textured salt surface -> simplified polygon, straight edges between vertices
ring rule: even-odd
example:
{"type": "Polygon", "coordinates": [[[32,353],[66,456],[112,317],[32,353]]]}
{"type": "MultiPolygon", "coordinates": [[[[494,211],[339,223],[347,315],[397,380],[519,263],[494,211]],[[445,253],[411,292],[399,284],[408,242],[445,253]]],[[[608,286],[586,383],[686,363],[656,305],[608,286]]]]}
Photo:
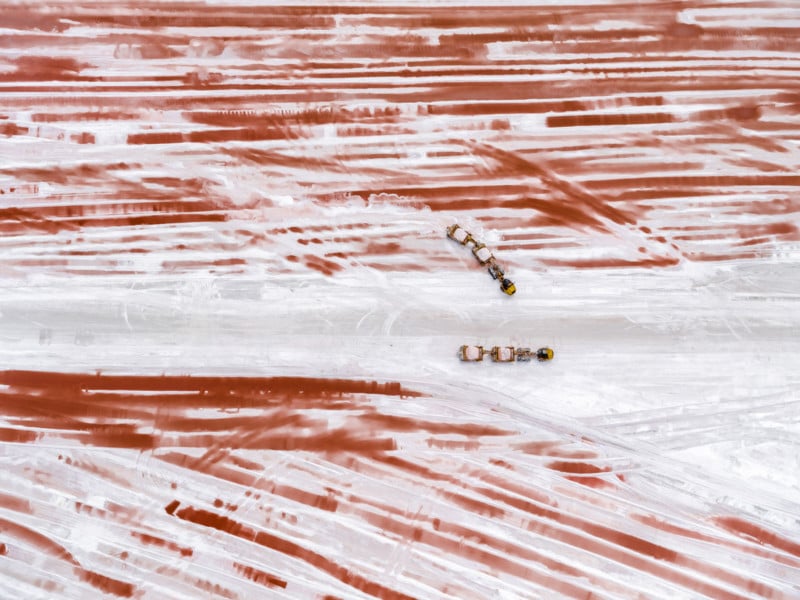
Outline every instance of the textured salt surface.
{"type": "Polygon", "coordinates": [[[324,598],[793,598],[800,595],[800,411],[800,327],[798,89],[800,16],[794,3],[558,3],[494,5],[469,2],[249,6],[230,3],[52,2],[0,8],[0,597],[324,598]],[[489,246],[519,290],[510,299],[444,231],[457,221],[489,246]],[[461,363],[456,354],[462,344],[553,347],[552,363],[461,363]]]}

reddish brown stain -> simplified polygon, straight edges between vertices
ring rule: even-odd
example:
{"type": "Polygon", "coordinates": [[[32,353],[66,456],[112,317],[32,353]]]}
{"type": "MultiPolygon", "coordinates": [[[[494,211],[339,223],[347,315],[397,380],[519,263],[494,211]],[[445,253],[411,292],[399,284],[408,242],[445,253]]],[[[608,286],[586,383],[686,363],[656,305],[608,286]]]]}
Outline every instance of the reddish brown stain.
{"type": "Polygon", "coordinates": [[[704,540],[710,540],[713,539],[695,530],[689,529],[672,524],[663,519],[651,515],[633,514],[630,516],[635,520],[639,522],[666,532],[693,539],[704,540]]]}
{"type": "Polygon", "coordinates": [[[9,443],[30,443],[35,441],[38,439],[39,435],[34,431],[27,429],[0,428],[0,442],[9,443]]]}
{"type": "MultiPolygon", "coordinates": [[[[368,456],[395,450],[398,445],[393,435],[426,428],[445,433],[480,434],[498,433],[485,427],[457,425],[446,427],[395,417],[371,420],[368,413],[358,418],[347,418],[342,426],[331,427],[325,419],[306,415],[303,411],[314,409],[336,411],[371,406],[366,394],[398,396],[417,395],[397,384],[342,380],[321,380],[298,378],[264,378],[160,377],[54,374],[31,372],[1,372],[0,381],[12,388],[3,394],[5,416],[12,423],[26,423],[65,439],[73,439],[88,445],[149,451],[164,446],[191,448],[218,445],[246,450],[303,451],[321,453],[356,453],[368,456]],[[184,416],[183,411],[204,407],[217,409],[262,408],[258,417],[230,415],[216,418],[195,418],[184,416]],[[155,429],[155,433],[141,433],[141,428],[155,429]],[[142,396],[135,392],[166,392],[142,396]],[[127,418],[131,423],[107,422],[127,418]]],[[[298,501],[331,511],[336,510],[336,502],[331,497],[310,495],[287,486],[276,492],[298,501]]],[[[20,440],[35,441],[35,436],[27,435],[20,440]]]]}
{"type": "Polygon", "coordinates": [[[586,598],[590,592],[578,585],[544,575],[522,564],[520,559],[541,563],[551,570],[575,576],[580,574],[579,570],[515,544],[503,541],[467,528],[439,521],[435,531],[424,527],[402,523],[392,517],[377,515],[366,511],[362,514],[366,521],[384,532],[392,534],[403,540],[412,540],[420,544],[432,546],[444,551],[448,554],[462,557],[494,570],[524,578],[557,593],[572,598],[586,598]],[[446,537],[445,533],[457,538],[446,537]]]}
{"type": "MultiPolygon", "coordinates": [[[[526,491],[519,495],[520,486],[510,487],[506,481],[499,481],[495,479],[487,478],[487,481],[499,485],[500,489],[480,487],[475,488],[478,492],[494,501],[535,516],[550,519],[556,522],[560,521],[559,511],[552,509],[552,501],[542,497],[541,493],[526,491]],[[500,490],[513,490],[518,496],[500,490]]],[[[501,509],[504,515],[507,510],[501,509]]]]}
{"type": "Polygon", "coordinates": [[[589,463],[575,461],[555,461],[547,464],[547,467],[557,471],[570,474],[565,478],[580,484],[595,488],[614,487],[614,482],[603,478],[590,476],[594,474],[607,473],[612,470],[608,467],[601,468],[589,463]]]}
{"type": "Polygon", "coordinates": [[[184,140],[184,134],[179,132],[149,132],[143,133],[129,134],[127,138],[127,144],[133,145],[140,144],[173,144],[182,143],[184,140]]]}
{"type": "Polygon", "coordinates": [[[20,524],[0,518],[0,530],[7,535],[11,535],[36,548],[40,551],[54,558],[65,561],[73,566],[76,574],[81,580],[106,593],[122,597],[133,597],[136,588],[132,584],[105,576],[95,572],[82,568],[75,558],[62,546],[41,533],[20,524]]]}
{"type": "Polygon", "coordinates": [[[609,472],[611,469],[608,467],[599,467],[589,463],[577,461],[554,461],[547,464],[548,468],[561,472],[575,474],[593,474],[609,472]]]}
{"type": "Polygon", "coordinates": [[[284,580],[259,569],[236,562],[234,562],[234,568],[243,576],[250,580],[267,587],[275,587],[286,588],[287,582],[284,580]]]}
{"type": "Polygon", "coordinates": [[[13,123],[10,122],[6,123],[0,123],[0,135],[8,136],[23,135],[27,134],[29,131],[27,127],[21,127],[13,123]]]}
{"type": "Polygon", "coordinates": [[[787,186],[796,187],[800,186],[800,175],[789,175],[760,174],[756,175],[685,175],[618,178],[607,179],[585,182],[586,186],[597,190],[626,187],[643,187],[668,188],[676,186],[719,187],[742,186],[787,186]]]}
{"type": "Polygon", "coordinates": [[[791,540],[784,537],[779,534],[742,519],[735,517],[716,517],[714,522],[724,528],[743,537],[754,541],[762,545],[770,546],[776,548],[794,556],[800,558],[800,543],[791,540]]]}
{"type": "MultiPolygon", "coordinates": [[[[492,488],[475,488],[476,491],[492,499],[536,516],[539,520],[531,524],[530,529],[540,534],[587,550],[614,561],[665,579],[670,579],[689,589],[700,590],[713,597],[734,598],[745,598],[739,594],[732,593],[716,585],[706,583],[692,575],[648,561],[646,558],[675,563],[702,573],[709,573],[711,568],[704,564],[687,558],[677,551],[643,538],[591,522],[578,516],[560,511],[546,499],[538,498],[536,494],[526,490],[516,490],[520,497],[492,488]],[[583,534],[573,533],[580,530],[583,534]]],[[[395,456],[386,456],[373,459],[414,473],[418,477],[431,481],[454,481],[449,475],[437,473],[423,466],[405,461],[395,456]]],[[[751,579],[742,578],[718,568],[713,577],[751,590],[761,585],[751,579]]],[[[509,482],[496,480],[496,485],[508,488],[509,482]]],[[[450,501],[457,501],[449,496],[450,501]]],[[[775,592],[769,588],[768,593],[775,592]]]]}
{"type": "MultiPolygon", "coordinates": [[[[465,182],[460,184],[441,186],[420,186],[384,187],[368,189],[351,189],[351,195],[366,198],[372,196],[373,202],[392,201],[398,197],[403,198],[407,197],[418,198],[433,204],[443,201],[454,202],[465,197],[470,198],[493,198],[513,194],[524,194],[528,189],[526,184],[481,183],[477,185],[473,182],[465,182]]],[[[333,194],[322,194],[317,197],[322,202],[337,200],[337,196],[333,194]]]]}
{"type": "MultiPolygon", "coordinates": [[[[492,569],[512,573],[519,573],[525,567],[512,561],[520,559],[541,563],[550,570],[572,576],[582,576],[580,571],[559,561],[538,553],[532,549],[523,547],[476,530],[451,523],[438,518],[429,518],[423,515],[416,514],[412,525],[386,515],[408,518],[408,515],[389,505],[378,503],[373,500],[350,497],[349,502],[358,506],[366,505],[372,509],[351,509],[348,512],[354,512],[383,531],[397,535],[402,539],[412,539],[419,544],[426,544],[445,551],[449,554],[468,558],[492,569]],[[511,562],[505,557],[512,557],[511,562]],[[379,509],[377,514],[373,509],[379,509]]],[[[539,584],[581,596],[583,592],[579,592],[569,584],[562,588],[563,583],[548,577],[543,578],[538,574],[528,573],[528,577],[534,577],[539,584]]],[[[596,585],[600,585],[607,589],[620,589],[603,581],[593,581],[596,585]]]]}
{"type": "Polygon", "coordinates": [[[786,172],[791,171],[784,166],[776,163],[745,157],[737,157],[728,159],[728,162],[732,165],[740,167],[749,170],[755,170],[765,172],[786,172]]]}
{"type": "Polygon", "coordinates": [[[178,271],[189,270],[202,267],[218,267],[246,265],[248,260],[241,258],[226,258],[228,259],[206,260],[200,260],[196,261],[188,260],[178,260],[162,261],[161,265],[164,271],[178,271]]]}
{"type": "Polygon", "coordinates": [[[651,268],[668,267],[677,265],[681,261],[676,257],[659,257],[638,260],[616,259],[580,259],[570,260],[542,259],[542,263],[548,266],[557,267],[569,267],[585,269],[610,268],[651,268]]]}
{"type": "Polygon", "coordinates": [[[135,112],[129,112],[114,110],[102,110],[98,111],[55,112],[47,113],[43,112],[33,113],[30,118],[33,122],[54,123],[64,121],[79,121],[83,122],[102,121],[114,121],[118,120],[125,121],[138,118],[139,114],[135,112]]]}
{"type": "Polygon", "coordinates": [[[82,432],[75,434],[65,434],[64,437],[68,439],[74,439],[88,445],[118,448],[126,448],[142,450],[148,450],[157,446],[158,436],[136,432],[137,426],[133,425],[110,425],[106,424],[100,425],[72,422],[72,428],[82,432]]]}
{"type": "MultiPolygon", "coordinates": [[[[305,409],[316,408],[324,408],[328,410],[347,410],[359,405],[354,401],[314,401],[313,397],[309,397],[295,410],[288,408],[276,408],[267,404],[261,404],[263,409],[257,421],[249,416],[241,417],[233,415],[217,418],[193,418],[178,414],[169,415],[168,425],[171,432],[203,432],[207,433],[226,432],[235,430],[241,432],[259,431],[264,432],[271,429],[276,429],[287,427],[298,429],[317,429],[324,428],[326,421],[322,419],[310,417],[300,412],[305,409]]],[[[256,407],[255,403],[246,401],[248,397],[243,397],[237,405],[229,405],[225,408],[236,410],[237,408],[256,407]]],[[[291,400],[285,397],[283,402],[287,405],[292,404],[291,400]]]]}
{"type": "Polygon", "coordinates": [[[0,81],[9,81],[13,82],[22,81],[73,81],[77,80],[90,81],[95,79],[81,76],[80,72],[85,68],[91,66],[85,63],[81,63],[72,58],[64,57],[32,56],[21,56],[14,61],[16,69],[13,73],[0,75],[0,81]]]}
{"type": "Polygon", "coordinates": [[[546,516],[558,521],[557,512],[552,511],[559,506],[554,499],[541,492],[517,483],[509,478],[490,473],[480,474],[480,479],[485,482],[494,485],[497,489],[482,487],[475,487],[477,491],[493,500],[501,502],[537,516],[546,516]]]}
{"type": "Polygon", "coordinates": [[[70,140],[76,143],[81,144],[93,144],[97,141],[93,133],[87,132],[82,132],[77,134],[73,134],[70,136],[70,140]]]}
{"type": "MultiPolygon", "coordinates": [[[[317,108],[305,110],[300,109],[283,112],[271,111],[192,111],[185,113],[185,117],[193,122],[209,125],[232,127],[240,126],[257,127],[268,125],[279,127],[285,127],[303,125],[315,125],[333,122],[352,121],[352,116],[349,111],[340,109],[335,110],[329,105],[323,105],[317,108]]],[[[276,161],[287,166],[295,166],[308,165],[307,161],[274,151],[254,149],[233,149],[225,150],[232,155],[253,160],[258,163],[276,161]]],[[[334,165],[331,161],[321,160],[319,165],[334,165]]]]}
{"type": "Polygon", "coordinates": [[[182,53],[165,44],[156,41],[139,45],[137,49],[140,57],[145,60],[152,59],[162,59],[173,58],[183,56],[182,53]]]}
{"type": "Polygon", "coordinates": [[[273,493],[303,504],[314,507],[327,512],[336,512],[339,504],[336,498],[336,494],[332,492],[325,495],[310,492],[288,485],[273,485],[270,491],[273,493]]]}
{"type": "MultiPolygon", "coordinates": [[[[544,113],[590,111],[594,109],[627,106],[661,106],[665,104],[663,96],[618,96],[596,100],[552,99],[529,101],[468,103],[449,103],[441,105],[427,105],[427,114],[474,115],[544,113]]],[[[661,60],[654,57],[653,60],[661,60]]]]}
{"type": "Polygon", "coordinates": [[[734,244],[735,247],[742,247],[759,245],[769,243],[771,239],[767,238],[754,238],[747,240],[734,244]]]}
{"type": "Polygon", "coordinates": [[[379,271],[392,272],[411,272],[415,271],[422,272],[426,272],[436,270],[432,267],[419,263],[389,263],[365,262],[359,261],[359,266],[372,269],[379,271]]]}
{"type": "Polygon", "coordinates": [[[82,569],[77,569],[81,580],[86,582],[105,593],[116,596],[129,598],[134,596],[136,589],[132,584],[109,577],[93,571],[82,569]]]}
{"type": "Polygon", "coordinates": [[[79,11],[71,12],[68,8],[64,13],[64,18],[70,18],[82,22],[88,22],[97,26],[110,26],[127,27],[146,30],[179,27],[205,28],[224,27],[250,27],[271,29],[318,28],[331,28],[335,22],[331,16],[323,14],[313,14],[318,11],[327,12],[318,8],[294,9],[290,7],[277,7],[268,14],[259,14],[242,6],[232,6],[192,5],[192,13],[185,13],[178,4],[166,4],[161,11],[148,11],[142,14],[112,13],[97,12],[88,17],[79,11]]]}
{"type": "Polygon", "coordinates": [[[676,525],[665,520],[651,515],[632,514],[631,518],[650,527],[675,535],[703,541],[725,547],[729,547],[741,552],[767,558],[778,563],[790,565],[795,567],[800,566],[798,560],[773,551],[764,549],[747,544],[727,541],[722,539],[719,535],[701,533],[696,530],[676,525]]]}
{"type": "MultiPolygon", "coordinates": [[[[701,170],[706,167],[706,163],[699,161],[682,161],[673,159],[643,160],[634,153],[630,156],[618,155],[609,160],[598,159],[581,163],[571,159],[555,159],[548,161],[548,165],[554,170],[561,173],[567,174],[571,177],[591,178],[601,171],[604,175],[619,174],[630,176],[640,174],[648,174],[654,172],[674,172],[678,173],[684,171],[701,170]],[[624,158],[636,158],[635,162],[627,162],[620,160],[624,158]]],[[[615,201],[628,196],[614,196],[615,201]]],[[[671,197],[679,197],[674,191],[671,197]]]]}
{"type": "Polygon", "coordinates": [[[548,127],[574,127],[597,126],[628,125],[653,124],[656,123],[670,123],[675,121],[675,117],[667,113],[628,113],[610,114],[602,113],[600,114],[590,114],[570,116],[565,115],[553,116],[547,116],[546,123],[548,127]]]}
{"type": "Polygon", "coordinates": [[[385,243],[371,242],[366,246],[366,253],[374,256],[391,255],[395,255],[399,253],[403,250],[400,243],[394,242],[385,243]]]}
{"type": "MultiPolygon", "coordinates": [[[[96,390],[127,391],[211,392],[228,394],[232,391],[239,394],[267,392],[273,394],[284,394],[288,392],[314,393],[332,396],[357,393],[366,394],[370,393],[395,396],[419,396],[418,392],[406,389],[396,382],[384,383],[355,380],[294,377],[264,377],[162,376],[86,374],[57,373],[41,371],[0,371],[0,383],[16,389],[41,390],[68,392],[96,390]]],[[[202,397],[197,399],[202,403],[202,397]]],[[[143,397],[142,402],[148,401],[143,397]]]]}
{"type": "Polygon", "coordinates": [[[526,202],[545,215],[569,226],[586,226],[602,230],[607,229],[602,218],[618,225],[635,223],[633,216],[611,205],[608,201],[585,190],[582,186],[578,186],[553,171],[544,163],[531,161],[517,153],[511,152],[485,144],[470,143],[469,145],[476,153],[494,161],[496,165],[494,172],[499,176],[507,176],[515,174],[535,175],[545,186],[569,199],[569,203],[555,201],[543,202],[532,198],[526,202]]]}
{"type": "Polygon", "coordinates": [[[78,567],[78,563],[72,555],[62,546],[41,533],[22,525],[0,517],[0,527],[6,535],[11,535],[36,548],[40,551],[56,559],[62,560],[78,567]]]}
{"type": "Polygon", "coordinates": [[[285,435],[258,438],[241,446],[245,448],[267,450],[326,452],[352,452],[369,454],[397,450],[396,441],[390,437],[369,437],[356,431],[338,429],[305,436],[297,436],[292,433],[285,435]]]}
{"type": "MultiPolygon", "coordinates": [[[[311,492],[287,485],[275,484],[251,474],[242,474],[220,462],[211,464],[206,461],[192,459],[186,455],[168,454],[162,454],[158,457],[168,462],[198,471],[253,489],[257,489],[273,495],[278,496],[315,508],[328,512],[336,512],[339,506],[339,493],[331,489],[326,495],[311,492]]],[[[236,508],[228,504],[228,509],[235,510],[236,508]]]]}
{"type": "MultiPolygon", "coordinates": [[[[299,132],[291,129],[276,127],[255,127],[209,130],[202,130],[182,135],[182,140],[195,143],[207,143],[235,141],[249,141],[295,139],[301,137],[299,132]]],[[[165,143],[146,139],[133,141],[129,136],[129,143],[165,143]]]]}
{"type": "Polygon", "coordinates": [[[156,536],[136,531],[131,531],[131,536],[136,538],[146,545],[153,545],[165,548],[177,553],[184,557],[188,557],[192,556],[194,552],[193,549],[186,547],[182,547],[175,543],[156,536]]]}
{"type": "Polygon", "coordinates": [[[627,548],[638,554],[648,556],[660,560],[671,562],[675,562],[680,554],[676,551],[654,543],[637,536],[632,535],[603,526],[586,523],[584,525],[587,532],[617,545],[627,548]]]}
{"type": "MultiPolygon", "coordinates": [[[[456,477],[434,471],[425,466],[412,461],[406,460],[396,455],[389,455],[385,454],[372,456],[373,460],[399,470],[411,473],[427,481],[444,481],[454,483],[459,483],[456,477]]],[[[439,492],[450,501],[471,511],[493,517],[502,517],[505,513],[502,507],[495,506],[480,499],[457,492],[448,492],[439,492]]]]}
{"type": "Polygon", "coordinates": [[[6,28],[22,31],[63,32],[71,26],[63,21],[60,14],[43,11],[41,7],[21,5],[5,5],[0,8],[0,18],[6,28]]]}
{"type": "Polygon", "coordinates": [[[693,261],[704,262],[715,262],[752,259],[759,255],[752,251],[746,252],[729,252],[716,254],[693,252],[686,252],[684,253],[687,258],[693,261]]]}
{"type": "Polygon", "coordinates": [[[336,272],[341,271],[345,268],[336,262],[312,255],[305,255],[305,265],[309,268],[319,272],[327,276],[331,276],[336,272]]]}
{"type": "Polygon", "coordinates": [[[475,440],[459,441],[461,440],[448,440],[435,438],[431,437],[426,439],[426,443],[428,447],[439,449],[473,452],[479,450],[481,446],[479,442],[475,440]]]}
{"type": "Polygon", "coordinates": [[[210,597],[220,597],[227,598],[230,600],[237,600],[240,596],[233,591],[222,586],[204,579],[195,579],[192,583],[195,587],[204,592],[210,597]]]}
{"type": "Polygon", "coordinates": [[[516,445],[515,448],[527,454],[542,455],[549,455],[552,451],[560,446],[562,442],[558,441],[532,441],[516,445]]]}
{"type": "Polygon", "coordinates": [[[31,514],[32,512],[29,502],[19,497],[13,495],[0,492],[0,505],[5,509],[26,514],[31,514]]]}
{"type": "Polygon", "coordinates": [[[374,413],[364,415],[358,418],[359,422],[378,429],[398,432],[417,431],[425,431],[436,434],[452,434],[477,437],[490,436],[509,436],[516,432],[501,428],[471,423],[444,423],[385,414],[374,413]]]}
{"type": "Polygon", "coordinates": [[[739,122],[748,122],[754,120],[759,119],[761,115],[761,108],[757,105],[751,105],[742,105],[724,109],[699,111],[692,116],[693,120],[704,121],[710,121],[733,120],[739,122]]]}
{"type": "Polygon", "coordinates": [[[752,238],[762,236],[775,236],[790,241],[796,241],[800,240],[800,230],[796,224],[792,222],[777,222],[779,223],[740,225],[736,228],[740,237],[745,238],[752,238]]]}
{"type": "MultiPolygon", "coordinates": [[[[363,433],[355,423],[351,428],[336,428],[308,434],[298,434],[296,429],[289,429],[284,433],[254,436],[236,444],[237,448],[255,450],[298,451],[329,453],[347,452],[369,455],[396,450],[397,444],[394,438],[384,435],[370,435],[363,433]]],[[[207,447],[213,443],[215,438],[207,433],[202,433],[192,436],[182,436],[173,442],[183,447],[207,447]]],[[[227,436],[216,443],[232,443],[227,436]]],[[[257,430],[257,425],[251,422],[250,429],[257,430]]],[[[94,439],[90,438],[92,444],[99,445],[94,439]]],[[[138,447],[131,444],[131,448],[138,447]]]]}
{"type": "Polygon", "coordinates": [[[179,510],[173,509],[175,517],[206,527],[215,529],[252,542],[298,559],[338,579],[344,583],[367,594],[390,600],[414,600],[412,597],[382,585],[355,573],[340,565],[333,560],[313,551],[307,549],[291,541],[264,531],[258,531],[221,515],[192,507],[186,507],[179,510]]]}

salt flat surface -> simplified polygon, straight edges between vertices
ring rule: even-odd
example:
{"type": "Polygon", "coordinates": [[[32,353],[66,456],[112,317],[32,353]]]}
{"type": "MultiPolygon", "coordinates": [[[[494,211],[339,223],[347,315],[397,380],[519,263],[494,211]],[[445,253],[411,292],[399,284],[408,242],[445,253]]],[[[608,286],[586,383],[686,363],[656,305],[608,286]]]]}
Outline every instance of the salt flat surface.
{"type": "Polygon", "coordinates": [[[0,581],[0,598],[451,598],[800,598],[800,157],[798,13],[794,2],[438,2],[432,3],[64,2],[0,5],[0,581]],[[555,349],[549,363],[462,363],[456,354],[461,344],[555,349]],[[519,291],[507,298],[469,252],[444,234],[456,222],[488,245],[519,291]]]}
{"type": "MultiPolygon", "coordinates": [[[[49,532],[83,564],[106,564],[105,572],[136,579],[171,552],[160,545],[131,546],[130,527],[184,548],[180,579],[189,587],[210,574],[200,558],[248,556],[285,583],[287,597],[312,596],[321,590],[356,597],[322,572],[280,561],[254,543],[200,541],[192,512],[172,520],[162,509],[175,499],[197,506],[237,505],[230,518],[307,546],[351,569],[413,596],[488,597],[500,588],[511,598],[554,588],[569,596],[588,589],[623,596],[644,588],[651,597],[691,597],[698,588],[713,596],[730,587],[751,596],[791,597],[799,566],[789,541],[800,537],[798,461],[798,295],[778,290],[797,273],[793,265],[768,263],[647,273],[603,271],[514,272],[519,292],[505,298],[482,272],[444,272],[435,276],[389,275],[378,286],[367,276],[280,282],[218,278],[199,280],[190,288],[173,280],[86,287],[67,281],[4,289],[2,361],[8,370],[26,369],[93,374],[276,376],[394,381],[423,397],[367,396],[343,414],[324,403],[313,411],[292,400],[285,410],[316,417],[307,423],[273,424],[277,415],[228,383],[239,404],[186,407],[185,418],[167,395],[153,411],[135,412],[137,395],[123,397],[112,421],[154,438],[142,447],[98,449],[115,441],[70,441],[70,422],[40,425],[41,409],[7,421],[15,430],[36,431],[37,444],[4,444],[5,484],[30,500],[26,526],[49,532]],[[455,355],[461,343],[549,345],[557,352],[553,363],[463,364],[455,355]],[[446,520],[475,528],[482,535],[471,550],[462,533],[429,540],[407,529],[446,520]],[[342,429],[355,437],[355,445],[304,448],[304,438],[342,429]],[[68,488],[28,478],[27,470],[60,474],[64,455],[72,457],[68,488]],[[559,518],[544,513],[541,531],[530,529],[531,499],[558,507],[559,518]],[[540,553],[580,571],[581,575],[553,576],[540,553]],[[395,441],[379,460],[365,443],[381,434],[395,441]],[[585,546],[582,521],[607,528],[597,534],[602,546],[585,546]],[[471,588],[435,588],[466,568],[471,588]],[[110,556],[124,548],[137,571],[119,570],[110,556]],[[92,507],[63,520],[76,493],[92,507]],[[614,542],[645,555],[645,560],[615,556],[614,542]],[[283,435],[285,449],[257,440],[270,432],[283,435]],[[689,578],[682,584],[660,570],[663,562],[689,578]],[[192,430],[173,429],[171,421],[195,417],[192,430]],[[496,563],[478,551],[505,556],[517,566],[496,563]],[[610,532],[626,531],[640,541],[610,539],[610,532]],[[468,494],[475,506],[453,495],[478,486],[468,494]],[[274,486],[306,490],[300,497],[274,486]],[[215,421],[198,446],[197,433],[215,421]],[[367,515],[356,496],[372,506],[367,515]],[[328,496],[337,508],[319,505],[328,496]],[[234,456],[248,459],[244,471],[234,456]]],[[[233,593],[255,593],[233,568],[212,579],[233,593]]],[[[180,585],[148,579],[142,594],[180,593],[180,585]]],[[[40,584],[10,569],[5,580],[27,594],[40,584]]]]}

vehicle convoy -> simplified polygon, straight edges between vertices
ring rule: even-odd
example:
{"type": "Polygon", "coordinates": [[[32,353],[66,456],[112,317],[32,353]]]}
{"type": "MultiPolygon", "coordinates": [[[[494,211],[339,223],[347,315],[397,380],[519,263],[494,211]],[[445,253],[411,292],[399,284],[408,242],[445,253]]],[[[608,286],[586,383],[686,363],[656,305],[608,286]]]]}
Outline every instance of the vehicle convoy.
{"type": "MultiPolygon", "coordinates": [[[[487,354],[492,361],[501,363],[522,362],[529,362],[534,358],[540,362],[551,361],[555,355],[550,347],[543,347],[533,351],[529,348],[516,348],[512,346],[495,346],[488,350],[479,345],[462,345],[459,350],[460,360],[466,362],[482,362],[487,354]]],[[[480,264],[488,267],[488,271],[492,278],[500,281],[500,288],[506,295],[513,295],[516,291],[515,283],[506,278],[503,270],[497,263],[491,251],[482,243],[477,240],[467,231],[458,224],[454,224],[447,228],[447,236],[462,245],[467,246],[471,245],[473,254],[480,264]]]]}
{"type": "Polygon", "coordinates": [[[465,246],[472,245],[472,253],[481,265],[488,266],[488,271],[492,278],[500,281],[500,287],[503,292],[508,295],[513,295],[516,291],[515,285],[511,280],[506,278],[503,270],[497,263],[495,258],[490,250],[482,243],[478,241],[468,232],[457,224],[454,224],[447,229],[447,234],[449,238],[465,246]]]}
{"type": "Polygon", "coordinates": [[[481,362],[487,354],[490,356],[492,361],[506,363],[515,362],[528,362],[535,358],[540,362],[548,361],[553,359],[554,353],[552,349],[548,347],[543,347],[533,351],[529,348],[516,348],[512,346],[495,346],[488,350],[479,345],[462,345],[459,350],[459,356],[462,361],[469,362],[481,362]]]}

